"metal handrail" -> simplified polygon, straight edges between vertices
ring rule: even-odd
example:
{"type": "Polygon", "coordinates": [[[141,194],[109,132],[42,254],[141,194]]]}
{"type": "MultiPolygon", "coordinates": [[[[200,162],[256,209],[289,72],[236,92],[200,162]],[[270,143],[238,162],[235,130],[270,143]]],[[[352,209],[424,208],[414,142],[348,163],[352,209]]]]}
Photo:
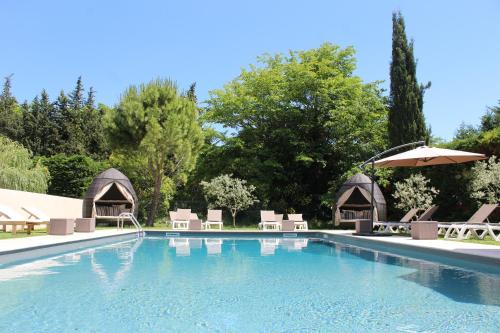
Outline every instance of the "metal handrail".
{"type": "Polygon", "coordinates": [[[126,218],[130,220],[133,224],[137,230],[138,234],[138,236],[143,236],[144,234],[142,227],[138,221],[132,213],[126,212],[122,212],[118,217],[117,224],[117,228],[119,229],[123,229],[124,223],[124,221],[126,218]]]}

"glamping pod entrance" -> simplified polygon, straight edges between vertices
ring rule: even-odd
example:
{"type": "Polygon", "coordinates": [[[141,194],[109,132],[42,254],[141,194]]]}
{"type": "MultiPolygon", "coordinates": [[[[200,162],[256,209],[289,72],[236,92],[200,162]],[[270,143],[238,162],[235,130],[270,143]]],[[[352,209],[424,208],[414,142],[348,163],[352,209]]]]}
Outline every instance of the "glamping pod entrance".
{"type": "MultiPolygon", "coordinates": [[[[356,219],[371,219],[371,179],[362,173],[358,173],[344,183],[335,196],[335,225],[339,226],[353,227],[356,219]]],[[[386,221],[387,212],[386,201],[378,185],[374,183],[374,221],[382,220],[386,221]]]]}
{"type": "Polygon", "coordinates": [[[126,212],[133,213],[137,218],[137,213],[138,201],[137,196],[129,179],[121,172],[117,169],[111,168],[101,173],[94,178],[85,195],[83,202],[83,217],[88,218],[93,217],[97,219],[116,219],[122,213],[126,212]]]}

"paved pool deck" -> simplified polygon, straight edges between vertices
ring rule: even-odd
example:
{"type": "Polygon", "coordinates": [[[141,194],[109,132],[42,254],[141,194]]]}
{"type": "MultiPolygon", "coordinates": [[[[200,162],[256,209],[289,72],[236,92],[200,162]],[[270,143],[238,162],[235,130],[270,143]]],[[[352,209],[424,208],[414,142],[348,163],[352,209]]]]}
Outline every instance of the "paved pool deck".
{"type": "Polygon", "coordinates": [[[65,235],[61,236],[57,235],[33,236],[34,237],[15,238],[0,240],[0,255],[22,251],[26,251],[39,249],[57,245],[62,245],[76,243],[86,241],[102,239],[112,237],[131,234],[135,234],[135,230],[130,229],[128,230],[122,230],[110,229],[108,230],[96,230],[95,232],[85,233],[76,233],[69,235],[65,235]]]}
{"type": "Polygon", "coordinates": [[[469,243],[457,241],[440,239],[434,240],[415,240],[408,236],[395,235],[384,237],[357,236],[352,234],[353,230],[323,230],[324,233],[338,236],[340,241],[343,238],[352,239],[371,244],[377,244],[384,245],[388,247],[392,246],[396,247],[429,252],[448,254],[453,257],[459,258],[461,255],[465,258],[470,259],[476,258],[483,261],[500,264],[500,246],[485,244],[469,243]]]}

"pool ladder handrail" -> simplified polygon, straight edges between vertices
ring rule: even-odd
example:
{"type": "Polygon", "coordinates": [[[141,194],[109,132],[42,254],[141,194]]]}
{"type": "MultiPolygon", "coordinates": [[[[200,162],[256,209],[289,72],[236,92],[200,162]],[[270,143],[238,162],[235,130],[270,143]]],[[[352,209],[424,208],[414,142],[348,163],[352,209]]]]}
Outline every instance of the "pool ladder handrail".
{"type": "Polygon", "coordinates": [[[133,224],[137,230],[138,236],[144,236],[144,232],[141,225],[133,214],[129,212],[123,212],[118,216],[117,225],[117,229],[119,229],[123,230],[124,223],[125,219],[129,219],[133,224]]]}

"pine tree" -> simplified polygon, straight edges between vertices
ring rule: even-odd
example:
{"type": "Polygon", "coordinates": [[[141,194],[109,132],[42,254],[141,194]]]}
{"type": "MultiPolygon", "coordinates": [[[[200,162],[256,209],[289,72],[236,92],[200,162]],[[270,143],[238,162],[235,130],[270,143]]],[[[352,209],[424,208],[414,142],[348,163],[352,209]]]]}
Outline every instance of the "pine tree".
{"type": "Polygon", "coordinates": [[[196,87],[196,82],[193,82],[190,86],[186,93],[186,97],[190,100],[195,103],[195,105],[197,104],[196,87]]]}
{"type": "Polygon", "coordinates": [[[390,88],[389,129],[389,136],[391,147],[420,140],[428,140],[429,136],[429,132],[426,126],[423,111],[423,96],[425,89],[430,88],[430,82],[424,86],[418,84],[416,76],[416,63],[413,53],[413,41],[408,42],[406,35],[404,20],[400,12],[393,13],[392,60],[390,68],[390,77],[391,81],[390,88]]]}
{"type": "Polygon", "coordinates": [[[84,152],[84,147],[78,134],[80,131],[80,123],[76,118],[76,112],[72,107],[74,100],[69,99],[66,95],[62,89],[54,105],[56,109],[57,119],[57,128],[59,132],[59,143],[58,141],[59,152],[70,155],[73,154],[80,154],[84,152]]]}
{"type": "Polygon", "coordinates": [[[84,96],[84,90],[83,85],[82,78],[80,75],[77,80],[75,88],[72,93],[70,93],[69,97],[70,103],[70,107],[75,110],[79,110],[83,107],[84,101],[83,94],[84,96]]]}
{"type": "Polygon", "coordinates": [[[11,79],[12,75],[5,77],[2,92],[0,95],[0,134],[9,138],[13,140],[19,140],[22,135],[22,115],[18,109],[18,105],[16,100],[13,96],[11,92],[11,79]]]}
{"type": "Polygon", "coordinates": [[[48,93],[43,89],[40,96],[40,104],[38,125],[40,128],[40,132],[41,136],[40,140],[41,144],[40,150],[36,155],[51,156],[58,153],[58,145],[60,141],[59,138],[58,124],[54,105],[50,101],[48,93]]]}
{"type": "Polygon", "coordinates": [[[95,108],[95,92],[91,86],[88,93],[83,110],[84,118],[82,131],[87,134],[86,135],[85,149],[87,154],[96,159],[106,158],[108,154],[107,143],[102,123],[102,115],[100,111],[95,108]]]}
{"type": "Polygon", "coordinates": [[[23,137],[19,140],[23,145],[23,146],[29,150],[35,155],[37,155],[41,149],[41,144],[40,140],[41,136],[39,124],[40,112],[40,101],[37,95],[29,105],[26,101],[22,106],[23,132],[23,137]]]}

